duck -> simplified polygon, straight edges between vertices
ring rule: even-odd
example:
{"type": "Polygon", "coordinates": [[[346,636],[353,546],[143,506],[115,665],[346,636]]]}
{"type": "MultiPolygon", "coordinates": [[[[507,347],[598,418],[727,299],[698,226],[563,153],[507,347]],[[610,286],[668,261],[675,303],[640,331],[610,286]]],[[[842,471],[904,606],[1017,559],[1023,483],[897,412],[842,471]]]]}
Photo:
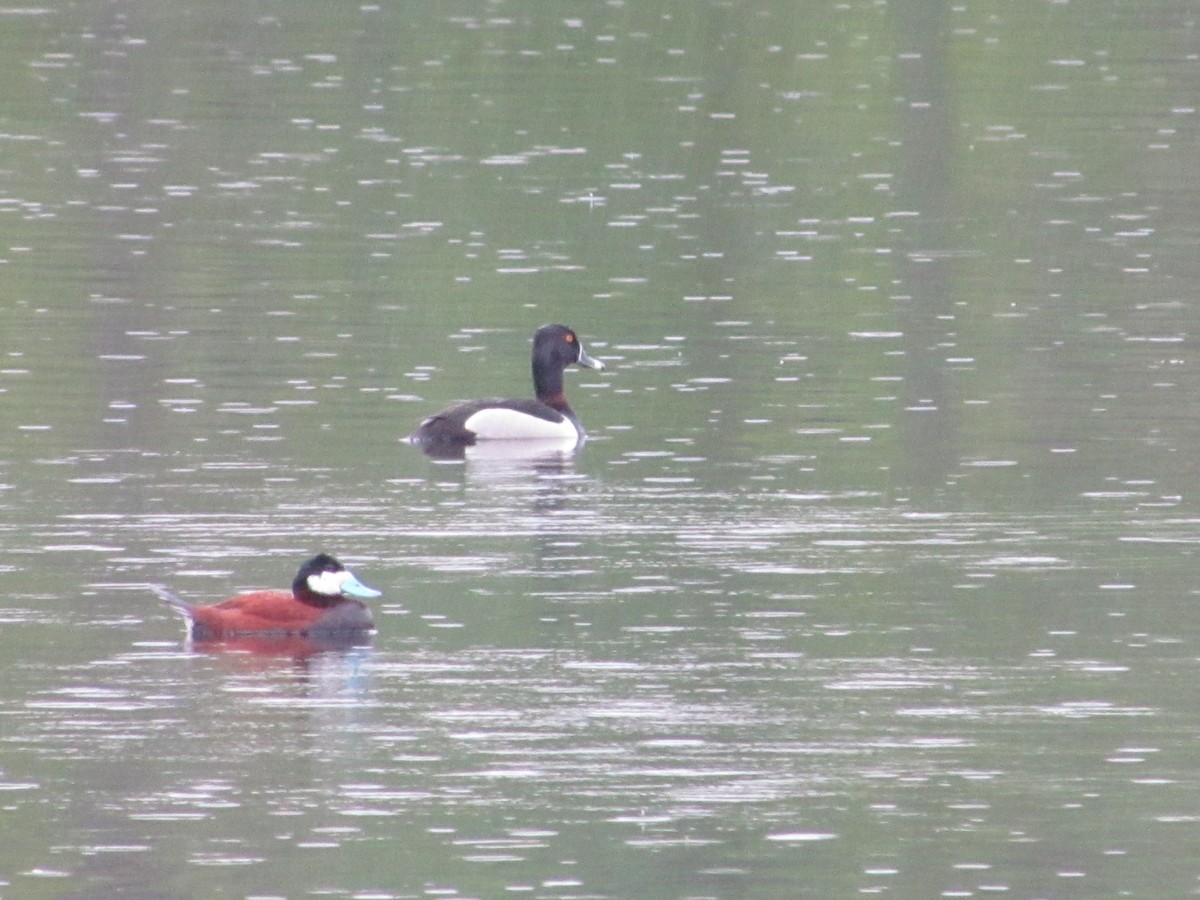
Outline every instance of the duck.
{"type": "Polygon", "coordinates": [[[478,441],[509,440],[543,441],[564,440],[583,441],[585,432],[578,418],[566,400],[563,384],[563,369],[572,364],[603,371],[603,363],[587,354],[576,332],[563,324],[545,324],[533,336],[532,367],[535,399],[480,399],[459,402],[424,420],[408,438],[407,442],[430,449],[474,446],[478,441]]]}
{"type": "Polygon", "coordinates": [[[364,600],[381,596],[381,592],[362,583],[335,558],[325,553],[319,553],[299,568],[290,590],[259,590],[241,594],[218,603],[207,605],[193,605],[160,585],[151,585],[151,589],[165,602],[186,618],[192,640],[209,641],[254,635],[280,637],[305,637],[367,632],[374,628],[373,615],[364,600]]]}

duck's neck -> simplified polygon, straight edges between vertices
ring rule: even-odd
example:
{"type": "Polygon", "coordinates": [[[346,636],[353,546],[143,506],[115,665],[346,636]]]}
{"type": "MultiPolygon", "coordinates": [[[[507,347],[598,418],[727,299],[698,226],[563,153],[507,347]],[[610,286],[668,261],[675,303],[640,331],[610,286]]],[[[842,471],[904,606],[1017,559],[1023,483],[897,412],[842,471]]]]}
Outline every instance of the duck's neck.
{"type": "Polygon", "coordinates": [[[570,413],[570,408],[564,395],[563,373],[562,369],[555,366],[547,368],[539,367],[535,360],[532,371],[536,398],[543,403],[561,412],[570,413]]]}

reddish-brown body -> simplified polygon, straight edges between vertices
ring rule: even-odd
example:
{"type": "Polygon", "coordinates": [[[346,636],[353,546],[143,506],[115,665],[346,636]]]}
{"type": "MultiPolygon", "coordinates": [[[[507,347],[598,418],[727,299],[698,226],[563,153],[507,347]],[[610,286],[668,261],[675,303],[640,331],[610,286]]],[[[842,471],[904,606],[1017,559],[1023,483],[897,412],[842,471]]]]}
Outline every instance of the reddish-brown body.
{"type": "Polygon", "coordinates": [[[280,632],[295,634],[309,631],[327,616],[346,606],[365,612],[366,605],[356,600],[339,598],[329,605],[321,606],[302,601],[289,592],[278,590],[262,590],[240,595],[213,605],[192,607],[191,613],[197,627],[214,634],[239,634],[266,632],[280,632]]]}

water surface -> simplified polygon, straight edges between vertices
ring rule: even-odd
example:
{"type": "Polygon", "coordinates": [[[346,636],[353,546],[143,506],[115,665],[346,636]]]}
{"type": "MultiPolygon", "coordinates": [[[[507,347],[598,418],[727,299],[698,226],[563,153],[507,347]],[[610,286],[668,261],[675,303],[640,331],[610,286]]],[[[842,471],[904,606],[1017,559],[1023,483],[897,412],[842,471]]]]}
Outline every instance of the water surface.
{"type": "Polygon", "coordinates": [[[1196,418],[1190,347],[1196,313],[1195,21],[1177,4],[1005,6],[632,2],[544,6],[515,2],[396,6],[35,7],[5,10],[0,198],[0,650],[8,663],[0,701],[0,892],[22,897],[306,896],[389,897],[1179,896],[1196,892],[1195,676],[1196,418]],[[311,654],[193,647],[144,585],[163,582],[196,602],[287,582],[317,549],[333,552],[383,593],[369,645],[311,654]],[[546,320],[570,323],[607,370],[569,372],[568,392],[590,435],[582,450],[433,461],[400,441],[421,418],[459,397],[528,393],[529,335],[546,320]]]}

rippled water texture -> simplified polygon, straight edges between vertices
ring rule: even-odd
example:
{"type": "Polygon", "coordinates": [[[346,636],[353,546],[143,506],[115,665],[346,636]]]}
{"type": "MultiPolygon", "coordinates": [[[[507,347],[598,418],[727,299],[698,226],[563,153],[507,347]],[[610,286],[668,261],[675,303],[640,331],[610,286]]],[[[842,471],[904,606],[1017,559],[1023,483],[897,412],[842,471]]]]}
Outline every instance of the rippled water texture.
{"type": "Polygon", "coordinates": [[[421,4],[85,4],[0,9],[0,654],[0,895],[16,897],[1034,897],[1187,896],[1200,887],[1200,799],[1194,757],[1200,625],[1195,609],[1197,394],[1191,355],[1197,277],[1196,18],[1186,4],[796,4],[662,0],[552,4],[513,1],[421,4]],[[147,585],[164,584],[194,603],[290,582],[300,562],[325,549],[384,595],[372,603],[379,631],[363,643],[193,644],[147,585]],[[572,325],[606,371],[568,371],[565,388],[590,437],[584,446],[473,447],[462,460],[429,458],[401,441],[423,417],[462,397],[529,395],[529,336],[548,320],[572,325]]]}

